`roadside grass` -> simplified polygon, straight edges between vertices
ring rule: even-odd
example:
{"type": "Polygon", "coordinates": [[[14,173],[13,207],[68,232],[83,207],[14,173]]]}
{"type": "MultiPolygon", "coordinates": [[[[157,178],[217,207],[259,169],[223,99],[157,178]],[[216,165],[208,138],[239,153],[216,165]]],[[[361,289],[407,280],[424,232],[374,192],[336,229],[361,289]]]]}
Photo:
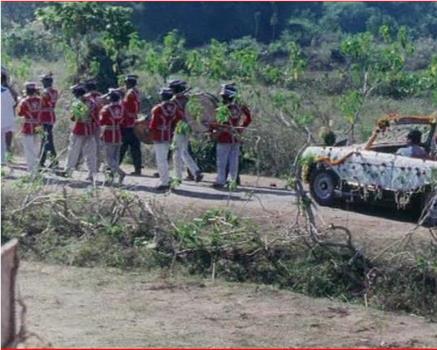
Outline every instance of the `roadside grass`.
{"type": "Polygon", "coordinates": [[[337,247],[309,245],[306,237],[292,234],[281,236],[274,232],[266,232],[251,221],[240,217],[225,209],[210,209],[191,219],[172,221],[168,212],[153,202],[146,202],[134,195],[121,190],[112,190],[104,195],[99,189],[83,194],[74,194],[65,190],[51,194],[42,185],[27,183],[2,189],[2,243],[14,237],[19,239],[23,259],[86,267],[107,266],[127,270],[131,269],[158,270],[166,274],[191,274],[206,278],[273,285],[316,297],[328,297],[354,302],[363,302],[369,306],[395,311],[404,311],[426,316],[435,321],[437,314],[437,248],[431,244],[426,248],[414,249],[396,253],[396,260],[388,254],[371,261],[367,259],[355,259],[349,250],[337,247]]]}

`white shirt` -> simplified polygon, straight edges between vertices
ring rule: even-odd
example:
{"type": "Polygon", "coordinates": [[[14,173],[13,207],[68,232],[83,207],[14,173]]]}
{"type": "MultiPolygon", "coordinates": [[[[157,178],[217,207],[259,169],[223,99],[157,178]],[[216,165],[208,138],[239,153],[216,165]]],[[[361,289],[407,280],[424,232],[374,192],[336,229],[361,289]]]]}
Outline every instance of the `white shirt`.
{"type": "Polygon", "coordinates": [[[11,93],[9,88],[2,85],[1,88],[1,130],[13,130],[15,126],[15,113],[14,109],[15,101],[11,93]]]}
{"type": "Polygon", "coordinates": [[[425,151],[422,147],[418,146],[406,146],[408,147],[401,148],[397,150],[396,155],[398,155],[408,157],[420,157],[418,158],[426,157],[426,153],[425,151]]]}

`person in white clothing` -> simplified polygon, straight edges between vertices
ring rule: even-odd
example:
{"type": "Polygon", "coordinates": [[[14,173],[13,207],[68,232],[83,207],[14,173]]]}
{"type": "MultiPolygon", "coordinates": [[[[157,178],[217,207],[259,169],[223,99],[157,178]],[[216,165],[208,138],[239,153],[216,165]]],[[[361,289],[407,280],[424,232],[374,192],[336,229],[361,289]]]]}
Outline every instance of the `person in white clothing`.
{"type": "Polygon", "coordinates": [[[97,172],[97,149],[95,137],[95,131],[98,115],[95,103],[91,100],[85,97],[86,90],[83,84],[75,84],[71,89],[74,96],[74,101],[72,105],[71,115],[71,119],[74,123],[70,136],[66,166],[62,175],[70,177],[77,165],[81,153],[85,158],[88,170],[88,175],[87,180],[94,182],[97,172]]]}
{"type": "Polygon", "coordinates": [[[173,80],[168,84],[173,94],[172,100],[176,103],[177,107],[180,111],[182,119],[178,123],[175,128],[174,143],[175,147],[173,155],[173,159],[175,168],[175,174],[177,179],[181,180],[185,166],[188,169],[189,176],[186,178],[198,182],[202,181],[203,176],[199,167],[192,157],[189,151],[189,139],[191,132],[191,127],[192,121],[186,110],[186,106],[188,102],[188,97],[186,94],[187,89],[186,82],[182,80],[173,80]]]}
{"type": "Polygon", "coordinates": [[[23,118],[21,132],[23,139],[23,144],[28,170],[33,173],[38,170],[39,156],[39,149],[38,145],[39,139],[38,135],[39,135],[41,128],[40,119],[41,107],[42,109],[41,99],[37,94],[37,90],[36,83],[32,82],[27,82],[25,85],[25,91],[26,95],[21,99],[17,107],[17,115],[23,118]]]}
{"type": "Polygon", "coordinates": [[[169,173],[168,154],[175,126],[178,121],[182,119],[182,115],[181,111],[173,100],[171,100],[172,94],[173,96],[171,89],[165,88],[160,91],[160,95],[162,102],[153,107],[151,114],[152,115],[149,127],[154,145],[157,166],[160,179],[160,184],[156,189],[160,191],[165,191],[170,188],[169,184],[170,180],[169,173]]]}
{"type": "Polygon", "coordinates": [[[410,131],[407,136],[407,140],[408,146],[397,150],[396,155],[404,156],[408,157],[425,159],[429,157],[426,151],[420,146],[422,135],[422,134],[419,130],[415,129],[415,130],[410,131]]]}
{"type": "Polygon", "coordinates": [[[6,164],[7,154],[8,148],[6,140],[8,131],[9,132],[15,129],[15,116],[14,107],[16,102],[7,84],[7,77],[6,73],[2,69],[1,80],[1,164],[4,165],[6,164]]]}
{"type": "Polygon", "coordinates": [[[252,123],[252,117],[249,108],[245,105],[235,101],[237,93],[237,87],[233,84],[223,84],[220,94],[222,99],[223,116],[210,124],[210,129],[212,137],[217,140],[217,146],[216,150],[217,158],[217,177],[213,187],[218,188],[222,188],[226,186],[229,177],[229,184],[236,182],[237,185],[240,150],[242,139],[242,132],[252,123]]]}

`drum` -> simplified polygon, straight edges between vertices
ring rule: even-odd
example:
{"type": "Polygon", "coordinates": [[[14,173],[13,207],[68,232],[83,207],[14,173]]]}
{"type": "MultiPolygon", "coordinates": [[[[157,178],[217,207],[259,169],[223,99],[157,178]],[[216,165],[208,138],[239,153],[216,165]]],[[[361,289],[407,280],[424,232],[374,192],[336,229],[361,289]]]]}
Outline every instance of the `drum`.
{"type": "Polygon", "coordinates": [[[147,144],[151,144],[153,143],[150,132],[149,131],[149,122],[150,122],[149,118],[146,117],[148,116],[142,116],[141,118],[136,121],[133,130],[136,137],[143,143],[147,144]]]}
{"type": "Polygon", "coordinates": [[[210,123],[216,120],[215,119],[216,109],[218,105],[218,99],[213,95],[208,93],[203,92],[197,93],[191,95],[186,107],[186,114],[187,120],[191,127],[195,133],[204,133],[208,131],[210,123]]]}

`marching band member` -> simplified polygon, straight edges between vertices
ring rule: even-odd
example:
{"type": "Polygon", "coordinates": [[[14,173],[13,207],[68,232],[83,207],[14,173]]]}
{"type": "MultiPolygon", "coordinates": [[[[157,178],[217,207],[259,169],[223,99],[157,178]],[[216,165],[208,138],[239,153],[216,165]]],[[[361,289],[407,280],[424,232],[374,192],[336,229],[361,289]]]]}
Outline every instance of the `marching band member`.
{"type": "Polygon", "coordinates": [[[41,82],[43,86],[43,89],[41,93],[41,101],[42,107],[40,116],[43,129],[43,134],[40,153],[40,166],[44,167],[46,160],[48,154],[52,162],[51,162],[50,166],[56,166],[57,162],[56,158],[57,156],[54,143],[53,134],[53,130],[56,120],[55,109],[58,98],[58,91],[53,86],[53,77],[52,73],[41,76],[41,82]]]}
{"type": "Polygon", "coordinates": [[[223,188],[227,180],[227,168],[229,171],[229,176],[231,181],[237,181],[241,141],[241,135],[245,128],[250,125],[252,119],[250,111],[247,106],[240,104],[235,101],[237,90],[234,84],[223,84],[220,93],[223,105],[227,107],[227,120],[211,122],[210,129],[214,137],[217,141],[217,176],[216,181],[213,186],[217,188],[223,188]]]}
{"type": "MultiPolygon", "coordinates": [[[[96,112],[99,113],[104,104],[103,98],[101,93],[97,89],[97,83],[95,79],[89,79],[84,82],[85,88],[87,92],[84,97],[91,100],[91,102],[95,104],[96,112]]],[[[98,118],[96,118],[95,131],[94,136],[96,143],[97,170],[98,168],[99,170],[102,159],[101,153],[103,148],[102,142],[100,138],[101,133],[101,129],[99,123],[98,118]]]]}
{"type": "Polygon", "coordinates": [[[174,95],[173,100],[177,105],[181,112],[182,118],[179,125],[176,126],[176,131],[174,137],[175,148],[173,158],[175,169],[177,179],[182,179],[182,174],[185,166],[188,167],[190,180],[192,178],[197,182],[202,180],[203,176],[198,166],[192,157],[189,152],[189,137],[191,132],[190,125],[186,111],[186,107],[189,98],[185,93],[187,89],[185,80],[174,80],[169,83],[169,87],[172,91],[174,95]]]}
{"type": "Polygon", "coordinates": [[[160,90],[161,103],[154,106],[151,112],[152,116],[149,126],[154,145],[157,166],[160,179],[160,184],[156,189],[160,191],[170,189],[169,182],[170,181],[169,172],[168,155],[173,132],[176,124],[183,118],[182,112],[178,107],[175,101],[171,99],[173,95],[172,90],[167,88],[165,88],[160,90]]]}
{"type": "Polygon", "coordinates": [[[71,120],[74,121],[74,125],[70,135],[70,140],[68,150],[68,154],[66,166],[64,174],[67,176],[71,176],[71,174],[76,167],[80,156],[82,154],[86,161],[88,172],[88,180],[94,181],[97,173],[96,141],[94,136],[98,117],[96,104],[93,101],[85,97],[86,91],[84,84],[76,84],[70,88],[75,98],[72,107],[71,115],[71,120]]]}
{"type": "Polygon", "coordinates": [[[119,178],[119,183],[121,185],[126,174],[120,167],[120,151],[122,140],[121,126],[123,122],[125,114],[123,105],[121,101],[121,92],[116,89],[109,89],[108,96],[110,103],[103,107],[100,112],[100,123],[102,130],[102,136],[107,164],[109,168],[109,175],[111,183],[117,174],[119,178]]]}
{"type": "Polygon", "coordinates": [[[23,144],[28,170],[34,173],[38,168],[38,132],[40,125],[40,116],[42,104],[41,98],[37,94],[38,91],[35,82],[27,82],[25,85],[25,96],[20,101],[17,107],[17,115],[24,118],[21,131],[23,135],[23,144]]]}
{"type": "Polygon", "coordinates": [[[125,81],[126,87],[126,92],[122,102],[124,107],[125,115],[121,128],[122,138],[122,143],[120,153],[120,161],[121,163],[129,147],[131,154],[135,171],[130,174],[140,176],[142,163],[141,154],[141,146],[140,142],[134,133],[133,128],[140,112],[140,94],[137,88],[136,89],[138,75],[126,75],[125,81]]]}

